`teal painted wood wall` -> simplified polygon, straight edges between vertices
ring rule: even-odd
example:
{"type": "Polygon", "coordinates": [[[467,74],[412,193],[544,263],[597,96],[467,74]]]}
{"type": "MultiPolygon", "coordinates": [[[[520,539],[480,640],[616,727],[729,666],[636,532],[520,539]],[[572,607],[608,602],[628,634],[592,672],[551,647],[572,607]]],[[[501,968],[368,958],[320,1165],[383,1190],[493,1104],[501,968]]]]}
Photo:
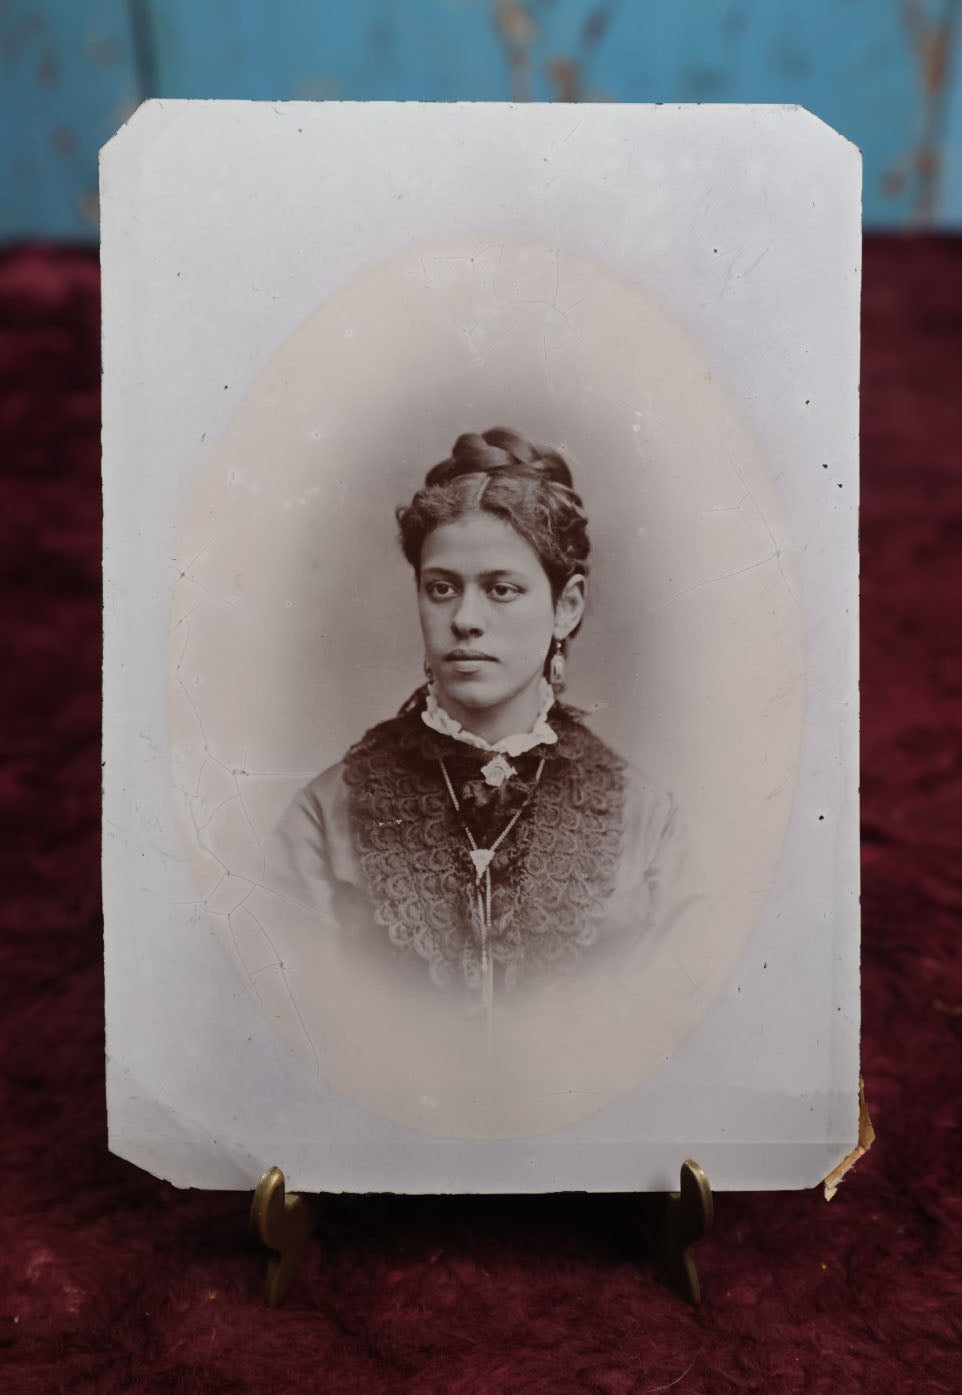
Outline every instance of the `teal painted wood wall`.
{"type": "Polygon", "coordinates": [[[962,226],[962,97],[959,90],[962,0],[330,0],[0,0],[0,239],[96,237],[96,151],[145,96],[190,97],[357,99],[793,102],[802,103],[863,148],[865,163],[865,218],[870,227],[962,226]]]}

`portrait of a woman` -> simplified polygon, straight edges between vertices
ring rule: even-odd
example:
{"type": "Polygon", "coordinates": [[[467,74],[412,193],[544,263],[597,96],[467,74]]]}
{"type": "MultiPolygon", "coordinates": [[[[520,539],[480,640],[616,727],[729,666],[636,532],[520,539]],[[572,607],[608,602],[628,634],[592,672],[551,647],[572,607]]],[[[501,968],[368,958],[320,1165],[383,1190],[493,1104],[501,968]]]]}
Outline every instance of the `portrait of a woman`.
{"type": "Polygon", "coordinates": [[[571,976],[590,961],[618,968],[670,915],[684,840],[675,803],[591,731],[585,714],[562,702],[569,649],[584,619],[589,572],[588,519],[564,456],[504,427],[459,436],[449,457],[433,467],[409,504],[396,510],[402,548],[413,570],[424,651],[425,682],[392,717],[368,730],[340,761],[299,791],[277,834],[296,881],[298,898],[327,912],[347,938],[405,961],[438,989],[461,990],[489,1007],[500,996],[571,976]]]}

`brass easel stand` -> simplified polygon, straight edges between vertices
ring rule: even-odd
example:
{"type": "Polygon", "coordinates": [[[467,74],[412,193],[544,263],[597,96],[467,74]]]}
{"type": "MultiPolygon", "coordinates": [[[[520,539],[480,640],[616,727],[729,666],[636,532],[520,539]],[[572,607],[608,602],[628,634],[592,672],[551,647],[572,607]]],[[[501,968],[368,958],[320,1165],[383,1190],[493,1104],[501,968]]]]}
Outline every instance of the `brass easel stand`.
{"type": "Polygon", "coordinates": [[[255,1191],[250,1212],[250,1224],[254,1233],[266,1247],[275,1252],[269,1260],[264,1288],[265,1304],[272,1308],[279,1306],[284,1298],[312,1235],[319,1215],[320,1204],[317,1198],[298,1194],[286,1196],[284,1173],[276,1166],[267,1170],[262,1176],[255,1191]]]}
{"type": "MultiPolygon", "coordinates": [[[[682,1164],[679,1192],[653,1196],[650,1223],[652,1238],[673,1287],[687,1301],[696,1306],[701,1300],[700,1283],[691,1248],[710,1231],[713,1220],[713,1198],[706,1174],[696,1162],[689,1160],[682,1164]]],[[[321,1206],[316,1197],[285,1194],[285,1180],[282,1170],[274,1166],[263,1174],[255,1191],[250,1214],[251,1228],[264,1245],[275,1253],[270,1257],[264,1288],[265,1303],[271,1308],[281,1304],[314,1230],[321,1206]]]]}
{"type": "Polygon", "coordinates": [[[653,1198],[650,1229],[653,1240],[672,1287],[690,1304],[697,1306],[701,1300],[700,1281],[691,1248],[710,1232],[714,1217],[713,1197],[706,1173],[699,1164],[690,1159],[682,1164],[680,1174],[680,1190],[674,1193],[658,1194],[653,1198]]]}

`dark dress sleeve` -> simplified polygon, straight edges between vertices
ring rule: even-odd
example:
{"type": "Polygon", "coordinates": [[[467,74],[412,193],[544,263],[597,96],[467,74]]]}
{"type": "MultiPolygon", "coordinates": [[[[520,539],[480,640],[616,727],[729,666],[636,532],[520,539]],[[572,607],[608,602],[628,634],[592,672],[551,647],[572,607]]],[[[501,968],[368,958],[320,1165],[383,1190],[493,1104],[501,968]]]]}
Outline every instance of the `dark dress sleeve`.
{"type": "Polygon", "coordinates": [[[692,903],[694,893],[690,873],[693,869],[686,827],[675,797],[657,786],[642,772],[629,765],[626,774],[623,838],[619,870],[612,902],[612,918],[616,930],[629,944],[648,949],[669,930],[674,922],[692,903]]]}
{"type": "Polygon", "coordinates": [[[360,874],[351,829],[348,805],[348,793],[343,777],[343,765],[339,763],[325,771],[297,793],[274,831],[271,859],[278,891],[322,916],[338,919],[344,900],[356,895],[360,887],[360,874]]]}

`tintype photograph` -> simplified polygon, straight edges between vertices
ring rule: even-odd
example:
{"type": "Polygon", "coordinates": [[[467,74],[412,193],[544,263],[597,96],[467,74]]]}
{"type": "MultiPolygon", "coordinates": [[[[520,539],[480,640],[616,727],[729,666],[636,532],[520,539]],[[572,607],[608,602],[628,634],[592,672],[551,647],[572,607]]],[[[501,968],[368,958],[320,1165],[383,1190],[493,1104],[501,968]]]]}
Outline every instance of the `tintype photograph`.
{"type": "Polygon", "coordinates": [[[672,1186],[683,1158],[696,1156],[718,1188],[814,1185],[855,1146],[858,1121],[857,607],[859,156],[852,146],[800,108],[149,102],[103,151],[105,625],[104,842],[109,1107],[113,1149],[181,1185],[250,1187],[275,1162],[294,1186],[323,1190],[464,1191],[634,1190],[672,1186]]]}

